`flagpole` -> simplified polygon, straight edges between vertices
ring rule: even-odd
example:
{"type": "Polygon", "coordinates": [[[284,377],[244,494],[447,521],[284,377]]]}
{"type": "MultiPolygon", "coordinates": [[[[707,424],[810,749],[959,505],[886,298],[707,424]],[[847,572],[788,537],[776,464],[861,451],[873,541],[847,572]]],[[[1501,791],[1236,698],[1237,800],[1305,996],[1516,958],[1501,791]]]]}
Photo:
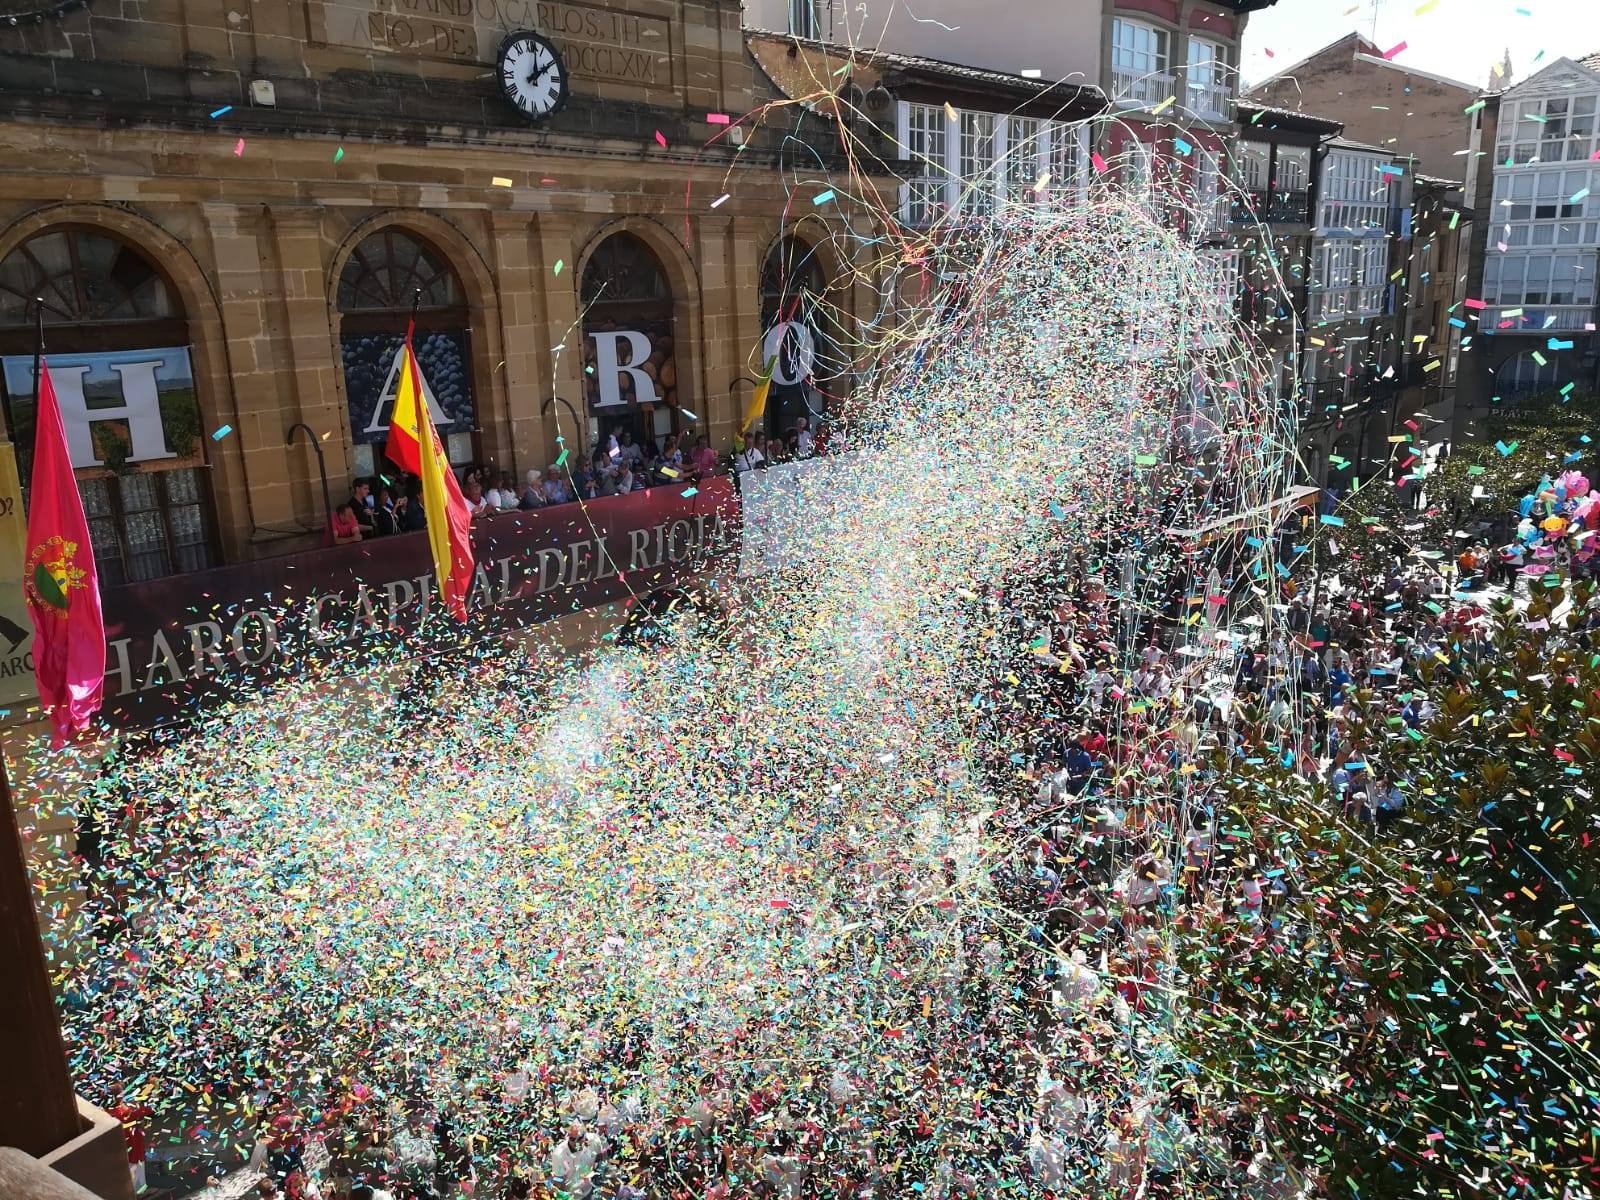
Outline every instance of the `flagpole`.
{"type": "MultiPolygon", "coordinates": [[[[0,960],[11,964],[9,984],[0,990],[0,1049],[9,1065],[0,1075],[0,1143],[16,1146],[39,1157],[69,1142],[82,1132],[40,936],[40,927],[21,834],[17,823],[4,751],[0,745],[0,852],[0,960]]],[[[36,343],[34,359],[34,397],[37,406],[43,348],[43,299],[36,303],[36,343]]]]}

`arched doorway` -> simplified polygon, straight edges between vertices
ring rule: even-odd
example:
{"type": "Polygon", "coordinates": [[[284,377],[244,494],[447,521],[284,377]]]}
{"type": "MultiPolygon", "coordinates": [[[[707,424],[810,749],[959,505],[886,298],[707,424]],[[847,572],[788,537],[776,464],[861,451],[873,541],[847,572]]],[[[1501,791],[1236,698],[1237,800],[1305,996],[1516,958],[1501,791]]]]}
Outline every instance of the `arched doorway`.
{"type": "Polygon", "coordinates": [[[190,358],[188,322],[175,289],[153,260],[128,241],[88,226],[64,226],[42,230],[0,261],[0,374],[6,416],[25,489],[30,478],[34,430],[34,297],[43,298],[49,364],[88,521],[101,585],[106,587],[202,569],[216,562],[215,521],[204,465],[201,411],[190,358]]]}
{"type": "Polygon", "coordinates": [[[784,236],[773,246],[763,267],[761,282],[763,344],[761,352],[763,364],[776,358],[765,423],[771,436],[785,436],[803,416],[814,431],[828,407],[823,385],[832,376],[833,347],[832,324],[823,303],[827,282],[815,248],[794,236],[784,236]]]}
{"type": "Polygon", "coordinates": [[[590,416],[591,442],[598,446],[617,427],[629,430],[637,441],[652,440],[680,431],[686,397],[681,394],[677,363],[673,296],[660,260],[640,238],[621,231],[607,237],[596,246],[585,265],[579,290],[583,311],[583,363],[585,403],[590,416]]]}
{"type": "Polygon", "coordinates": [[[340,319],[340,346],[357,475],[376,475],[388,433],[398,377],[398,352],[415,311],[414,349],[430,395],[432,413],[451,464],[468,464],[476,458],[474,431],[476,426],[470,352],[470,316],[460,278],[442,254],[410,231],[391,224],[367,236],[355,247],[341,272],[336,296],[340,319]]]}

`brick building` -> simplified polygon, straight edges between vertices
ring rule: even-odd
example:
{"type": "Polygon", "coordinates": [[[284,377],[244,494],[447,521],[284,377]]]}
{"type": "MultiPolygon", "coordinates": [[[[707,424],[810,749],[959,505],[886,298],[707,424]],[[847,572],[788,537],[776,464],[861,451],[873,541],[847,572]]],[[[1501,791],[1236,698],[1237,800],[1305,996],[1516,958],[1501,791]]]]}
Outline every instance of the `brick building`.
{"type": "Polygon", "coordinates": [[[1433,177],[1464,181],[1469,127],[1463,111],[1475,101],[1479,89],[1471,85],[1408,67],[1404,63],[1383,58],[1385,51],[1359,33],[1351,33],[1250,88],[1251,101],[1284,109],[1308,111],[1343,123],[1347,138],[1380,147],[1389,154],[1412,159],[1415,169],[1433,177]]]}

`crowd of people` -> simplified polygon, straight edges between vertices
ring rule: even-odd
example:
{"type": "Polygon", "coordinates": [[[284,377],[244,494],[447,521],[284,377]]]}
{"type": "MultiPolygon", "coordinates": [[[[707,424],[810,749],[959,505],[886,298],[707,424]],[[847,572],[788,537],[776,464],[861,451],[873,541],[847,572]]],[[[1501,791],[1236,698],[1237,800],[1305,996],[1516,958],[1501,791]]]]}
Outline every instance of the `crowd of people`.
{"type": "MultiPolygon", "coordinates": [[[[1219,824],[1216,755],[1252,755],[1265,737],[1298,772],[1326,783],[1345,811],[1380,826],[1407,805],[1407,785],[1373,747],[1353,745],[1345,711],[1358,688],[1407,727],[1426,724],[1433,706],[1421,669],[1472,652],[1472,583],[1421,565],[1339,588],[1325,575],[1289,574],[1274,597],[1274,619],[1244,634],[1220,616],[1250,583],[1237,555],[1218,554],[1225,572],[1199,585],[1181,555],[1165,558],[1206,618],[1199,632],[1108,584],[1116,558],[1102,547],[984,602],[1014,633],[993,669],[990,783],[997,801],[988,835],[1016,852],[994,874],[1005,911],[962,915],[967,967],[939,1044],[967,1046],[967,1068],[954,1077],[934,1065],[895,1094],[862,1095],[860,1081],[826,1068],[754,1084],[707,1064],[696,1104],[683,1114],[644,1113],[636,1096],[614,1086],[637,1051],[626,1029],[586,1068],[533,1068],[512,1040],[499,1078],[509,1128],[532,1131],[492,1147],[464,1144],[425,1086],[348,1084],[330,1095],[311,1125],[286,1107],[267,1120],[264,1192],[338,1200],[431,1200],[469,1191],[505,1199],[889,1197],[911,1179],[933,1200],[990,1195],[1007,1180],[1027,1181],[1030,1196],[1161,1200],[1171,1196],[1302,1197],[1314,1184],[1272,1154],[1272,1132],[1249,1100],[1217,1107],[1162,1045],[1173,997],[1184,985],[1169,935],[1173,922],[1229,924],[1246,933],[1276,925],[1293,886],[1290,864],[1219,824]],[[978,1098],[960,1127],[932,1121],[930,1097],[958,1091],[978,1098]],[[307,1171],[311,1145],[324,1166],[307,1171]]],[[[1303,540],[1314,515],[1295,513],[1281,543],[1303,540]]]]}
{"type": "MultiPolygon", "coordinates": [[[[543,471],[530,467],[519,484],[515,474],[486,465],[470,465],[460,472],[461,489],[474,518],[502,512],[533,511],[575,502],[625,494],[650,487],[698,482],[732,470],[737,474],[842,450],[842,434],[828,424],[815,434],[802,416],[784,437],[766,436],[753,430],[742,435],[739,451],[727,460],[713,449],[707,436],[667,434],[660,439],[637,440],[629,427],[617,423],[587,459],[580,458],[569,466],[566,455],[543,471]]],[[[350,499],[337,506],[330,519],[329,538],[332,544],[348,544],[427,528],[419,478],[402,474],[396,483],[381,475],[355,481],[350,499]]]]}

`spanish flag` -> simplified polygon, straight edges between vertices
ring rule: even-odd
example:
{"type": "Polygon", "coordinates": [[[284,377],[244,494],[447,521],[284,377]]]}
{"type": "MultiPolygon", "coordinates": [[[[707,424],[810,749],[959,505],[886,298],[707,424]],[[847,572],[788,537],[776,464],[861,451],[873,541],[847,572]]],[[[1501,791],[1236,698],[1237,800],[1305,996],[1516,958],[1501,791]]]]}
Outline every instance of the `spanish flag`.
{"type": "Polygon", "coordinates": [[[427,531],[441,595],[447,608],[461,621],[467,619],[466,598],[472,583],[475,567],[470,531],[471,515],[456,479],[446,461],[424,397],[424,386],[413,348],[413,326],[409,326],[402,350],[403,357],[386,450],[388,457],[421,479],[427,531]]]}

